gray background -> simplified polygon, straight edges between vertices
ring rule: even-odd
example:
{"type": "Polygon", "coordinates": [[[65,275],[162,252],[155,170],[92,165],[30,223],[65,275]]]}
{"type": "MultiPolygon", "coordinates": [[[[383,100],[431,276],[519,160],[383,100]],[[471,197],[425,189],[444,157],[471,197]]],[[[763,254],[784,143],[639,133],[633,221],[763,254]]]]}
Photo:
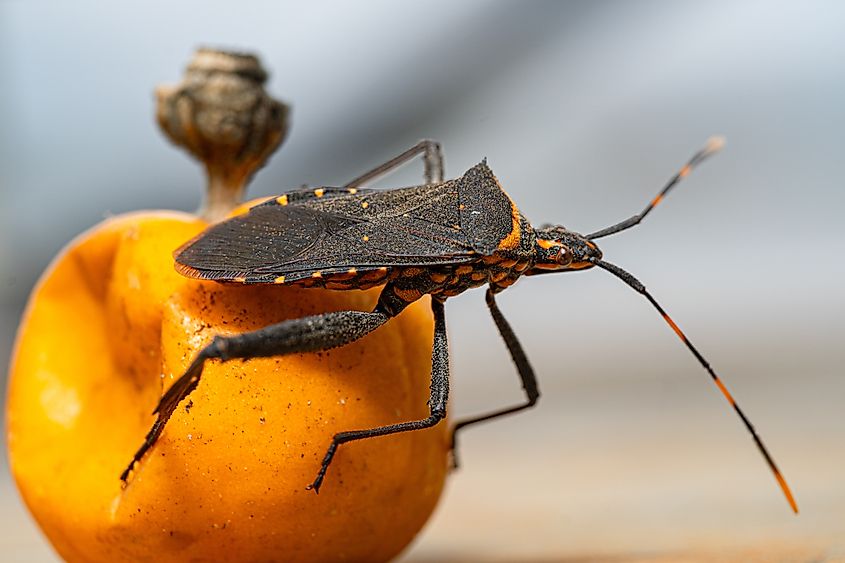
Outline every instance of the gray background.
{"type": "MultiPolygon", "coordinates": [[[[285,145],[253,182],[250,195],[267,195],[306,183],[337,185],[427,136],[444,142],[448,175],[456,175],[485,157],[528,218],[590,232],[637,212],[687,157],[715,132],[727,136],[727,150],[695,172],[641,227],[602,242],[606,258],[636,273],[722,374],[764,437],[796,492],[803,514],[792,516],[749,438],[707,377],[644,300],[604,271],[524,280],[499,299],[538,370],[544,395],[535,411],[469,432],[463,440],[462,470],[452,476],[438,511],[407,557],[415,561],[453,559],[496,560],[733,550],[756,546],[809,557],[845,557],[845,435],[843,362],[843,138],[845,126],[845,5],[837,2],[427,2],[222,3],[218,2],[75,3],[0,1],[0,361],[6,363],[25,298],[48,261],[71,237],[112,213],[144,208],[192,209],[204,184],[199,167],[165,141],[154,123],[152,87],[178,80],[196,45],[255,50],[272,73],[268,89],[293,105],[293,129],[285,145]]],[[[454,372],[453,413],[475,413],[520,397],[519,384],[485,310],[481,291],[448,302],[454,372]]],[[[5,560],[52,560],[51,554],[21,506],[3,463],[0,475],[0,552],[5,560]]],[[[419,165],[392,176],[383,185],[417,183],[419,165]]]]}

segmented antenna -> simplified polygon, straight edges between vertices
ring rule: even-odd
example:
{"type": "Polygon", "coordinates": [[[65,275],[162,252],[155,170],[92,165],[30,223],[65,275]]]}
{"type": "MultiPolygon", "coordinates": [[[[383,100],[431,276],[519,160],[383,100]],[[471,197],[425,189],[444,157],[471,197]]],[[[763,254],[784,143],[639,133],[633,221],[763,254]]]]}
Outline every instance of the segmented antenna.
{"type": "Polygon", "coordinates": [[[646,289],[644,285],[628,272],[613,264],[597,259],[588,259],[594,264],[618,277],[633,289],[646,297],[708,373],[725,398],[732,406],[752,436],[759,450],[768,464],[793,511],[798,514],[798,507],[789,487],[777,466],[750,421],[738,405],[732,395],[704,357],[699,352],[677,325],[646,289]]]}
{"type": "Polygon", "coordinates": [[[642,212],[614,225],[587,235],[588,239],[593,240],[623,231],[640,223],[663,199],[669,191],[691,172],[693,168],[710,156],[722,149],[725,143],[724,137],[714,136],[709,139],[703,148],[693,155],[691,159],[673,176],[665,186],[651,201],[642,212]]]}

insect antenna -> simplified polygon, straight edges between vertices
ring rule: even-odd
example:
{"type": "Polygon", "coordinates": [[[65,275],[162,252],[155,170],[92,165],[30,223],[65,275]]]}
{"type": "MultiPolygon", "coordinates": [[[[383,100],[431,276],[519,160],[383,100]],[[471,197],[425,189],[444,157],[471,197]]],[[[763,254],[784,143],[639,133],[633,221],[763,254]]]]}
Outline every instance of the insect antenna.
{"type": "Polygon", "coordinates": [[[647,298],[690,351],[709,374],[716,385],[727,400],[732,406],[752,436],[759,450],[769,466],[793,511],[798,514],[798,507],[789,487],[777,466],[751,423],[724,384],[707,361],[694,346],[677,325],[646,289],[644,285],[628,272],[613,264],[597,259],[589,259],[593,264],[609,272],[623,281],[633,289],[647,298]]]}
{"type": "Polygon", "coordinates": [[[675,174],[663,188],[640,213],[616,224],[587,235],[588,239],[592,240],[621,232],[638,224],[660,203],[669,191],[691,172],[694,167],[710,156],[721,150],[725,143],[724,137],[714,136],[709,139],[703,148],[693,155],[691,159],[675,174]]]}

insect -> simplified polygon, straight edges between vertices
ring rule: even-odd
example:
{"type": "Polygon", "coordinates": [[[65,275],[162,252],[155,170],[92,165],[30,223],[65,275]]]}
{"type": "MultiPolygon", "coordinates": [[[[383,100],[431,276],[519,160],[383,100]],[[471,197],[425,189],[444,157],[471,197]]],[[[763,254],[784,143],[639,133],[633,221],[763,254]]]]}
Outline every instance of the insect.
{"type": "Polygon", "coordinates": [[[445,418],[449,384],[448,352],[444,305],[448,298],[486,284],[486,304],[511,355],[525,391],[523,403],[457,422],[452,431],[453,449],[457,433],[471,425],[534,407],[540,395],[535,374],[515,334],[496,303],[496,295],[524,276],[600,268],[609,272],[646,298],[704,368],[745,425],[775,477],[792,509],[797,513],[797,506],[788,486],[756,431],[715,371],[639,280],[618,266],[605,261],[594,240],[629,229],[641,222],[694,167],[721,148],[724,141],[714,137],[675,174],[641,212],[613,226],[585,235],[557,226],[533,227],[507,195],[484,160],[457,179],[444,181],[440,145],[426,140],[341,188],[302,188],[259,203],[247,213],[213,226],[175,252],[176,269],[187,277],[230,283],[295,285],[340,290],[362,289],[384,286],[373,311],[341,311],[288,320],[254,331],[232,336],[217,336],[198,353],[186,371],[164,394],[154,412],[158,417],[121,479],[125,483],[130,472],[155,443],[178,404],[198,386],[205,361],[272,356],[326,350],[356,341],[389,321],[425,294],[430,295],[434,320],[429,417],[370,429],[340,432],[333,437],[314,481],[307,487],[318,492],[338,447],[347,442],[432,427],[445,418]],[[389,190],[367,189],[358,186],[422,154],[425,165],[425,185],[389,190]]]}

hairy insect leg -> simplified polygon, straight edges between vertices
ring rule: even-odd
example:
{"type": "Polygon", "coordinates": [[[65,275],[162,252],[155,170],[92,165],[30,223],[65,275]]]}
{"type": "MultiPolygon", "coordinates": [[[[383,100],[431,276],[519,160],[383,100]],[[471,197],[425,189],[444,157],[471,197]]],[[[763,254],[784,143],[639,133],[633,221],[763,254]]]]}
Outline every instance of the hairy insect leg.
{"type": "Polygon", "coordinates": [[[341,432],[335,435],[325,455],[318,473],[313,483],[306,488],[319,492],[327,471],[339,446],[344,443],[351,441],[428,428],[437,424],[445,417],[449,390],[449,374],[448,345],[445,321],[444,302],[433,297],[431,302],[435,322],[433,343],[429,407],[430,411],[430,416],[422,420],[412,421],[384,426],[371,429],[341,432]]]}
{"type": "Polygon", "coordinates": [[[135,465],[156,442],[179,403],[195,389],[199,382],[206,361],[212,359],[224,361],[236,358],[248,359],[325,350],[345,345],[361,338],[381,326],[394,315],[378,306],[373,312],[353,311],[333,312],[285,321],[254,331],[231,336],[217,336],[199,352],[183,375],[168,389],[153,412],[156,416],[156,420],[130,463],[119,478],[125,483],[135,465]]]}
{"type": "Polygon", "coordinates": [[[409,161],[418,155],[423,155],[425,184],[442,182],[444,178],[444,168],[441,144],[432,140],[422,140],[414,146],[388,161],[347,183],[343,188],[354,188],[390,172],[409,161]]]}
{"type": "Polygon", "coordinates": [[[470,425],[518,412],[534,406],[540,395],[534,371],[527,358],[521,345],[511,327],[499,309],[495,300],[495,294],[492,288],[488,288],[486,295],[486,301],[492,317],[508,349],[519,374],[527,399],[525,403],[496,411],[483,415],[463,420],[456,423],[452,431],[452,455],[453,467],[458,468],[458,460],[456,446],[456,440],[458,431],[470,425]]]}

